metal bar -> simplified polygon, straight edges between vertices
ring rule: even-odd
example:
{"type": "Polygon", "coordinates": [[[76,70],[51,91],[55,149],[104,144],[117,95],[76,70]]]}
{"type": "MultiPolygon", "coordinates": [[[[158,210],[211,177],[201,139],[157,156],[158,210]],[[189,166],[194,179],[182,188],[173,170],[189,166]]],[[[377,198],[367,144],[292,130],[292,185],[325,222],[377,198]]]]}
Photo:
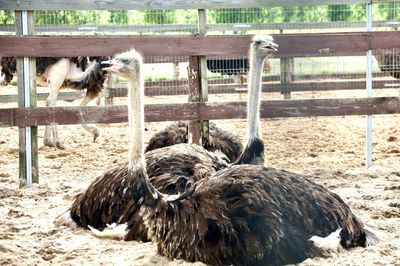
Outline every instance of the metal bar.
{"type": "MultiPolygon", "coordinates": [[[[26,165],[26,177],[27,185],[30,186],[32,185],[32,141],[31,128],[26,126],[25,131],[25,146],[26,150],[25,154],[26,158],[25,157],[26,165]]],[[[24,80],[23,78],[24,96],[24,107],[31,107],[30,94],[30,75],[29,58],[24,56],[23,61],[23,74],[24,80]]],[[[22,16],[22,35],[29,35],[28,28],[28,13],[25,9],[21,14],[22,16]]]]}
{"type": "MultiPolygon", "coordinates": [[[[372,166],[372,116],[368,115],[367,114],[366,121],[366,140],[365,145],[366,159],[365,163],[367,169],[368,168],[372,166]]],[[[368,98],[372,97],[372,51],[369,49],[366,54],[367,61],[366,80],[366,93],[368,98]]],[[[372,31],[372,1],[366,5],[367,11],[367,31],[370,32],[372,31]]]]}
{"type": "MultiPolygon", "coordinates": [[[[121,32],[133,34],[146,33],[153,33],[155,25],[86,25],[83,27],[80,25],[58,25],[35,25],[35,32],[37,35],[42,33],[58,35],[75,34],[81,34],[87,32],[100,32],[108,34],[114,34],[117,32],[121,32]]],[[[365,27],[365,21],[355,22],[342,22],[338,21],[336,22],[295,22],[273,23],[246,23],[245,25],[247,30],[293,30],[300,29],[304,30],[305,26],[308,29],[354,29],[356,28],[361,29],[365,27]]],[[[157,32],[187,32],[192,33],[197,31],[198,24],[157,24],[157,32]]],[[[223,32],[237,30],[239,25],[235,23],[225,23],[221,24],[207,24],[207,28],[209,32],[223,32]]],[[[391,23],[387,21],[373,21],[373,28],[391,28],[391,23]]],[[[0,32],[15,32],[14,25],[8,24],[0,25],[0,32]]]]}

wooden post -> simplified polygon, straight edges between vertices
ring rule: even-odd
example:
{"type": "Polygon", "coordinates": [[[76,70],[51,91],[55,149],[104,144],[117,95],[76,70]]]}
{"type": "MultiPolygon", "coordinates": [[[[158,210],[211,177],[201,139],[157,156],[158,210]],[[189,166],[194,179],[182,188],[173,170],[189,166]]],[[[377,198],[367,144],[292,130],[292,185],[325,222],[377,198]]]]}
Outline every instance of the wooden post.
{"type": "MultiPolygon", "coordinates": [[[[208,91],[207,68],[207,61],[206,56],[199,56],[200,74],[200,102],[208,102],[208,91]]],[[[206,27],[207,21],[207,11],[204,9],[198,9],[198,32],[200,36],[205,36],[207,31],[206,27]]],[[[209,139],[209,121],[204,119],[201,123],[201,143],[206,143],[209,139]]]]}
{"type": "Polygon", "coordinates": [[[175,80],[179,80],[180,73],[179,68],[179,61],[175,61],[174,63],[173,61],[173,77],[175,80]]]}
{"type": "Polygon", "coordinates": [[[116,83],[116,76],[111,73],[110,72],[106,87],[104,90],[105,105],[113,105],[113,96],[112,89],[116,83]]]}
{"type": "MultiPolygon", "coordinates": [[[[189,59],[188,75],[189,77],[189,102],[208,102],[208,92],[207,73],[207,69],[206,56],[190,56],[189,59]]],[[[189,124],[189,143],[195,143],[201,145],[208,140],[209,136],[209,121],[207,120],[202,121],[198,120],[196,121],[191,121],[189,124]]],[[[198,35],[206,35],[206,10],[202,9],[198,9],[198,35]]]]}
{"type": "MultiPolygon", "coordinates": [[[[19,171],[20,187],[39,182],[38,159],[38,149],[37,126],[30,127],[19,127],[19,171]]],[[[36,69],[35,58],[25,58],[17,57],[18,99],[18,107],[37,107],[36,88],[36,69]]],[[[15,11],[16,23],[16,32],[17,36],[28,35],[32,35],[34,31],[34,15],[33,11],[15,11]]]]}
{"type": "MultiPolygon", "coordinates": [[[[189,59],[188,73],[189,89],[189,97],[188,102],[200,102],[201,98],[201,85],[200,60],[198,56],[190,56],[189,59]]],[[[189,143],[193,143],[201,145],[201,120],[196,120],[191,122],[190,120],[188,133],[189,133],[188,139],[189,143]]]]}
{"type": "MultiPolygon", "coordinates": [[[[281,58],[280,61],[280,71],[281,69],[280,78],[281,84],[285,84],[290,83],[293,81],[294,67],[294,59],[292,58],[281,58]]],[[[281,93],[284,95],[284,99],[287,100],[291,99],[291,95],[290,91],[285,91],[281,93]]]]}

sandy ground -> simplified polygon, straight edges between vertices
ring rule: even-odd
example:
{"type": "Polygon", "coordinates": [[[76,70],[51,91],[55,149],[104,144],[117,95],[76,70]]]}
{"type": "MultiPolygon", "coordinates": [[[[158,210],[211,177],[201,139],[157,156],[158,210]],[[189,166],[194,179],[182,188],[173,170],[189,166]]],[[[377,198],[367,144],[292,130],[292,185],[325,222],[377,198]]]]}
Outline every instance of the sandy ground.
{"type": "MultiPolygon", "coordinates": [[[[42,146],[44,127],[39,127],[39,149],[40,183],[29,187],[18,189],[18,128],[0,128],[0,265],[190,265],[194,264],[178,260],[172,261],[156,254],[155,246],[151,243],[128,242],[96,239],[85,229],[58,228],[53,225],[53,220],[70,206],[72,197],[79,191],[85,188],[92,179],[127,157],[127,124],[98,125],[101,131],[101,135],[96,143],[92,143],[89,134],[78,126],[59,126],[59,135],[68,149],[58,150],[42,146]]],[[[400,265],[400,115],[373,116],[373,167],[365,171],[364,161],[365,117],[329,117],[262,120],[263,135],[266,145],[267,165],[309,175],[316,182],[322,184],[340,195],[364,222],[378,229],[385,238],[379,245],[366,248],[357,248],[347,251],[341,251],[326,258],[309,259],[302,264],[307,265],[400,265]]],[[[244,120],[223,120],[215,121],[220,127],[236,132],[244,141],[245,125],[244,120]]],[[[154,133],[169,123],[147,123],[146,141],[154,133]]],[[[185,101],[186,97],[171,99],[167,97],[146,98],[147,103],[162,102],[185,101]]],[[[210,101],[223,100],[239,100],[239,96],[210,95],[210,101]]],[[[58,105],[77,105],[79,101],[73,103],[59,102],[58,105]]],[[[0,108],[13,106],[13,104],[1,104],[0,108]]],[[[311,92],[303,97],[316,97],[311,92]]],[[[123,104],[125,100],[120,98],[119,104],[123,104]]]]}

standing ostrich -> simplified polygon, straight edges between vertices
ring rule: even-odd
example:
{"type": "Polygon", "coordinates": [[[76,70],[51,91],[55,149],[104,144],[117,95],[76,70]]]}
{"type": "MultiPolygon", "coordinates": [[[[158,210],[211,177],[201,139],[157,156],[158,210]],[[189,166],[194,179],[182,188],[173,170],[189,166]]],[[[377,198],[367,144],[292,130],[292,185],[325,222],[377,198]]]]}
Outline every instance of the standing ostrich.
{"type": "MultiPolygon", "coordinates": [[[[89,226],[100,230],[107,229],[108,224],[129,222],[130,233],[125,236],[124,240],[135,240],[148,241],[147,232],[144,228],[144,224],[138,212],[142,203],[141,197],[131,191],[137,187],[136,180],[129,177],[129,163],[123,163],[106,172],[91,183],[84,193],[77,195],[68,211],[56,219],[56,224],[77,225],[85,228],[89,226]]],[[[228,166],[226,157],[207,151],[203,147],[193,144],[178,144],[146,152],[145,158],[150,182],[159,190],[167,194],[183,193],[187,186],[212,174],[228,166]]],[[[143,86],[143,78],[140,69],[142,62],[141,56],[135,50],[117,55],[112,61],[106,63],[114,63],[111,67],[103,69],[119,73],[124,77],[128,78],[129,98],[135,100],[139,91],[138,86],[143,86]]],[[[142,148],[143,144],[142,134],[138,133],[136,127],[141,126],[138,119],[142,116],[137,110],[139,102],[130,100],[129,107],[130,130],[136,131],[131,136],[131,148],[129,154],[133,155],[133,151],[138,152],[137,147],[133,143],[140,142],[142,148]]],[[[141,87],[140,92],[145,90],[141,87]]]]}
{"type": "MultiPolygon", "coordinates": [[[[135,184],[127,190],[126,194],[132,194],[142,202],[140,213],[150,238],[156,245],[159,253],[170,258],[184,259],[190,261],[200,261],[212,265],[277,265],[298,263],[307,258],[323,254],[330,245],[326,245],[327,239],[345,248],[370,245],[377,240],[374,234],[365,227],[338,195],[300,175],[259,165],[244,164],[227,167],[187,187],[184,193],[173,195],[167,195],[160,192],[152,185],[147,174],[143,143],[144,125],[143,88],[137,78],[132,80],[130,96],[134,98],[129,105],[130,112],[129,116],[131,135],[128,172],[126,179],[135,184]]],[[[263,59],[276,50],[276,46],[271,36],[265,37],[255,37],[250,49],[251,57],[263,59]]],[[[138,75],[143,75],[140,69],[140,58],[133,56],[129,63],[122,60],[115,60],[110,67],[119,74],[125,76],[129,70],[138,75]]],[[[115,226],[113,230],[105,232],[93,231],[97,237],[125,237],[137,229],[129,227],[131,220],[123,224],[115,226]]],[[[125,53],[124,60],[129,57],[125,53]]]]}
{"type": "MultiPolygon", "coordinates": [[[[80,106],[86,105],[93,99],[99,97],[101,91],[106,77],[106,72],[101,69],[99,62],[110,58],[106,57],[79,57],[65,58],[43,57],[38,57],[36,60],[36,67],[37,75],[47,80],[50,92],[46,102],[46,107],[52,107],[56,106],[57,97],[62,85],[70,86],[76,89],[81,90],[86,89],[86,95],[80,106]]],[[[0,60],[0,68],[1,72],[0,79],[0,84],[6,84],[11,81],[16,72],[16,57],[2,57],[0,60]]],[[[44,145],[61,149],[65,149],[59,139],[56,125],[45,126],[44,145]]],[[[96,127],[83,124],[83,128],[93,136],[93,141],[95,141],[99,135],[99,131],[96,127]]]]}

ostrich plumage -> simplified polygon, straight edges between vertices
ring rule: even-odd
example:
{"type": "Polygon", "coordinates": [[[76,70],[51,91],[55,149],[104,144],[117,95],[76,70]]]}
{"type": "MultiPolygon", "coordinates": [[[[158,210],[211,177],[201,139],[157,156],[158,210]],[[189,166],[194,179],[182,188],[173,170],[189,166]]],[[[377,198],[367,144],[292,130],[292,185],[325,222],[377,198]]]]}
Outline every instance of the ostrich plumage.
{"type": "MultiPolygon", "coordinates": [[[[130,234],[123,239],[127,240],[140,240],[144,241],[148,240],[147,233],[143,228],[143,223],[138,211],[142,203],[140,197],[130,192],[131,187],[135,187],[136,180],[128,177],[128,173],[129,163],[123,163],[113,168],[96,178],[88,187],[85,191],[76,196],[69,210],[57,219],[55,223],[67,224],[71,223],[86,228],[90,226],[99,230],[107,229],[107,224],[129,222],[130,234]]],[[[209,152],[202,147],[194,144],[177,144],[146,152],[146,158],[147,172],[152,183],[158,190],[168,194],[183,193],[186,187],[199,180],[228,166],[228,159],[218,153],[209,152]]],[[[131,53],[126,53],[130,60],[139,60],[136,52],[133,52],[133,59],[131,53]]],[[[132,62],[124,59],[123,55],[120,56],[124,62],[132,62]]],[[[135,139],[131,142],[143,142],[139,139],[135,139]]]]}
{"type": "MultiPolygon", "coordinates": [[[[107,72],[103,71],[100,66],[100,61],[109,59],[109,57],[72,57],[68,58],[48,57],[38,57],[36,60],[36,70],[37,76],[46,79],[48,83],[50,92],[49,96],[46,102],[47,106],[51,107],[55,106],[58,94],[61,86],[68,86],[78,90],[86,89],[86,96],[80,105],[86,105],[93,99],[99,96],[107,76],[107,72]]],[[[1,57],[0,62],[2,84],[8,84],[12,79],[16,72],[16,57],[1,57]]],[[[63,149],[64,147],[59,140],[56,126],[46,126],[44,140],[44,145],[63,149]]],[[[92,134],[94,142],[99,135],[99,130],[95,127],[86,125],[82,125],[85,130],[92,134]]]]}
{"type": "MultiPolygon", "coordinates": [[[[141,200],[138,194],[130,193],[130,188],[135,186],[136,180],[128,177],[128,163],[123,163],[111,169],[95,179],[84,192],[76,196],[69,211],[69,215],[76,224],[84,228],[90,226],[102,231],[109,224],[130,222],[129,228],[131,228],[129,235],[125,236],[123,240],[135,240],[148,241],[147,232],[144,228],[142,220],[138,213],[141,205],[141,200]]],[[[228,166],[226,162],[213,153],[207,151],[198,145],[178,144],[147,152],[145,155],[146,159],[147,171],[150,182],[160,191],[167,194],[183,193],[186,187],[192,183],[202,179],[228,166]]]]}
{"type": "MultiPolygon", "coordinates": [[[[209,139],[203,143],[203,147],[207,150],[212,152],[219,151],[223,153],[228,158],[230,162],[234,162],[239,157],[243,150],[243,146],[240,141],[238,137],[230,132],[222,129],[218,127],[215,123],[211,122],[209,124],[209,130],[210,132],[209,139]]],[[[156,149],[172,145],[183,143],[188,143],[188,122],[180,121],[170,125],[164,129],[156,133],[149,141],[145,151],[146,152],[156,149]]]]}
{"type": "MultiPolygon", "coordinates": [[[[131,132],[130,158],[126,179],[132,182],[126,193],[134,196],[141,204],[139,213],[149,238],[156,244],[159,253],[168,257],[202,262],[212,265],[276,265],[298,263],[307,258],[323,254],[324,248],[318,241],[318,237],[323,238],[336,233],[336,242],[346,248],[368,245],[375,238],[338,195],[300,175],[255,164],[232,165],[206,177],[187,187],[183,193],[172,195],[164,194],[157,190],[150,181],[146,168],[143,141],[137,140],[144,135],[143,100],[143,87],[132,81],[130,124],[131,132]]],[[[250,50],[253,57],[264,58],[277,49],[271,37],[266,37],[255,37],[250,50]]],[[[136,223],[136,216],[125,223],[125,229],[114,234],[124,237],[135,233],[139,229],[131,225],[136,223]]],[[[129,70],[118,59],[113,65],[123,74],[129,70]]],[[[110,232],[101,232],[94,230],[94,234],[99,237],[111,237],[110,232]]],[[[138,64],[130,70],[143,75],[138,64]]],[[[260,98],[249,97],[249,106],[260,98]]],[[[257,119],[248,124],[258,128],[257,119]]],[[[131,207],[125,212],[129,218],[131,207]]],[[[259,131],[251,136],[258,137],[259,131]]],[[[260,90],[256,86],[251,89],[260,90]]]]}

